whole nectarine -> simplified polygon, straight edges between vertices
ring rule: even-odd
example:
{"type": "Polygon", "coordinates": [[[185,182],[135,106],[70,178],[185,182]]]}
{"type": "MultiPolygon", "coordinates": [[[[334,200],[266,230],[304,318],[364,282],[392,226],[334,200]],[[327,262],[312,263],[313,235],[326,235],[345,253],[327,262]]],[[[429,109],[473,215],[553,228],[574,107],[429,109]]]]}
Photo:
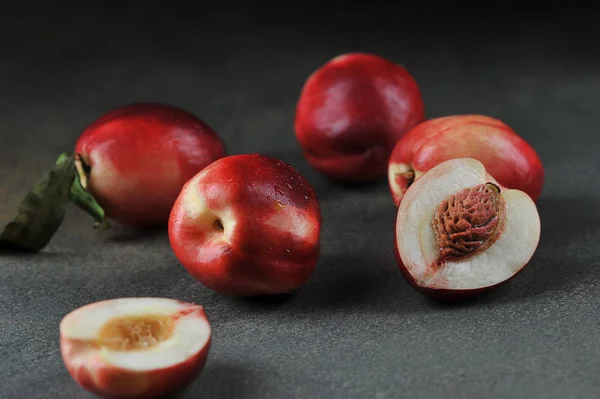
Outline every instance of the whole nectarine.
{"type": "Polygon", "coordinates": [[[128,225],[145,226],[166,225],[171,208],[184,183],[209,164],[226,155],[226,147],[215,131],[203,121],[188,111],[170,105],[145,103],[127,105],[108,112],[85,128],[76,143],[75,150],[85,165],[87,189],[104,209],[107,217],[128,225]]]}
{"type": "Polygon", "coordinates": [[[176,256],[188,272],[207,287],[223,294],[245,296],[290,293],[304,284],[314,271],[320,253],[321,210],[316,194],[307,180],[292,166],[278,159],[257,154],[241,154],[224,157],[211,164],[186,183],[173,207],[169,222],[170,243],[176,256]]]}
{"type": "Polygon", "coordinates": [[[424,106],[420,90],[413,76],[403,67],[377,55],[362,53],[351,53],[336,57],[317,69],[305,82],[297,104],[295,120],[295,131],[297,139],[307,160],[316,170],[334,180],[345,182],[363,182],[385,175],[390,154],[396,143],[408,130],[425,118],[424,106]]]}
{"type": "Polygon", "coordinates": [[[505,123],[495,118],[483,115],[453,115],[428,120],[412,128],[396,145],[390,157],[388,171],[388,181],[394,202],[398,205],[409,185],[422,174],[436,165],[446,160],[465,157],[477,159],[482,162],[490,174],[506,187],[524,191],[536,202],[540,197],[544,182],[544,169],[541,161],[532,146],[505,123]]]}

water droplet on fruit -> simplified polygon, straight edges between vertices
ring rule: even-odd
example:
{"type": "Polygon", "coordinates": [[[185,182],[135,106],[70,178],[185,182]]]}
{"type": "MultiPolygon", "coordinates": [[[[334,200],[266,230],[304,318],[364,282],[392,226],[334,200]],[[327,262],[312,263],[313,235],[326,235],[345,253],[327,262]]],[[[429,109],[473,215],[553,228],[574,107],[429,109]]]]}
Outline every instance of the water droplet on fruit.
{"type": "Polygon", "coordinates": [[[292,251],[289,249],[288,249],[285,251],[289,253],[292,251]]]}
{"type": "Polygon", "coordinates": [[[292,187],[289,183],[285,184],[291,189],[292,189],[292,187]]]}
{"type": "Polygon", "coordinates": [[[306,200],[308,200],[308,196],[306,195],[304,196],[306,200]]]}
{"type": "Polygon", "coordinates": [[[283,195],[284,195],[284,194],[283,190],[277,187],[274,187],[274,189],[278,194],[283,195]]]}
{"type": "Polygon", "coordinates": [[[276,201],[278,206],[281,208],[285,208],[287,205],[284,204],[280,201],[276,201]]]}

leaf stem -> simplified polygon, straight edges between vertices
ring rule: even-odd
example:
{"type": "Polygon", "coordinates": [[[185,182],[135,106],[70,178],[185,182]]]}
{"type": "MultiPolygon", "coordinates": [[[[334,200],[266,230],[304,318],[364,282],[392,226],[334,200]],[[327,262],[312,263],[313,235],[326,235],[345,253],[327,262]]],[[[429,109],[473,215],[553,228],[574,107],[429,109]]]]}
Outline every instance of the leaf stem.
{"type": "Polygon", "coordinates": [[[109,228],[111,226],[106,219],[104,210],[96,201],[92,194],[87,190],[88,174],[90,169],[85,163],[79,154],[75,154],[74,163],[77,174],[70,189],[70,198],[72,202],[91,216],[94,220],[94,228],[102,230],[109,228]]]}

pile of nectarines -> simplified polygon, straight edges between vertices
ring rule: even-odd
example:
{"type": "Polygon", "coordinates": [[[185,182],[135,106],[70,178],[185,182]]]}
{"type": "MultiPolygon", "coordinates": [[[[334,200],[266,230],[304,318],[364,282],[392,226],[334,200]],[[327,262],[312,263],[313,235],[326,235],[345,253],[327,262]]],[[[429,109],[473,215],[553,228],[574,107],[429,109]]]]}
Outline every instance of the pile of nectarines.
{"type": "MultiPolygon", "coordinates": [[[[534,149],[508,125],[490,116],[467,114],[427,118],[418,84],[405,68],[374,54],[355,53],[337,56],[317,69],[306,81],[299,95],[294,123],[296,138],[309,165],[332,181],[355,183],[387,177],[392,201],[397,207],[392,246],[401,274],[417,291],[443,299],[465,298],[507,282],[528,264],[537,248],[540,235],[540,220],[536,206],[544,184],[544,168],[534,149]]],[[[22,202],[19,216],[5,228],[0,241],[39,252],[59,225],[66,197],[102,220],[106,218],[132,226],[165,226],[174,255],[186,270],[205,287],[225,295],[245,296],[290,293],[305,284],[316,268],[321,248],[321,209],[318,196],[308,180],[291,165],[278,159],[254,153],[229,155],[222,139],[209,125],[190,112],[166,104],[132,104],[112,110],[86,127],[77,141],[71,159],[63,157],[22,202]],[[45,212],[34,212],[42,205],[45,212]]],[[[211,328],[202,306],[165,298],[120,298],[89,304],[66,315],[60,323],[60,348],[67,370],[83,388],[102,395],[124,397],[161,396],[180,389],[195,379],[205,364],[211,340],[211,328]]]]}

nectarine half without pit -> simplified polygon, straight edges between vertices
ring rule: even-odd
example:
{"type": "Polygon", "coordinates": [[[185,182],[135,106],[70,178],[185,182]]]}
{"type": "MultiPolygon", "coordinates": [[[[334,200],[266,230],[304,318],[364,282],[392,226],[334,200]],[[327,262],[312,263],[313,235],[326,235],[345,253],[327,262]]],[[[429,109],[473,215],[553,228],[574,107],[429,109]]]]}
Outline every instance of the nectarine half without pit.
{"type": "Polygon", "coordinates": [[[92,303],[76,309],[65,316],[60,323],[60,350],[65,365],[72,378],[85,390],[105,397],[118,398],[149,398],[162,397],[182,390],[200,374],[205,364],[211,343],[211,327],[202,306],[166,298],[119,298],[92,303]]]}
{"type": "Polygon", "coordinates": [[[395,227],[394,248],[400,271],[413,287],[426,294],[439,299],[459,299],[483,292],[508,281],[524,269],[536,251],[540,237],[540,219],[535,203],[525,192],[504,187],[488,173],[482,163],[472,158],[457,158],[440,163],[426,172],[408,188],[398,208],[395,227]]]}

